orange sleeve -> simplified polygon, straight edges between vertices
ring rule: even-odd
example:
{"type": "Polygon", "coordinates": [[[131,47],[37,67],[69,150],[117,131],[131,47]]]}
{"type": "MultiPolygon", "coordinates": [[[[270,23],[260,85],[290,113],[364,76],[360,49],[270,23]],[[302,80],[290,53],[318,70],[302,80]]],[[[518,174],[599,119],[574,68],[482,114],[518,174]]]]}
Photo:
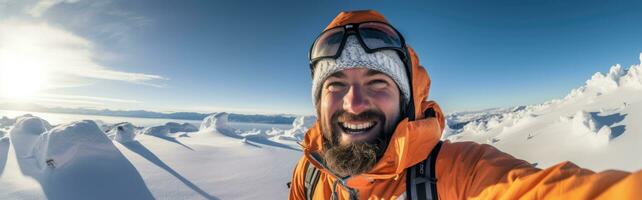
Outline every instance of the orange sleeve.
{"type": "Polygon", "coordinates": [[[590,170],[581,168],[570,162],[563,162],[546,169],[540,169],[523,160],[517,159],[489,145],[470,142],[461,142],[453,143],[446,141],[442,146],[436,163],[437,183],[438,192],[441,199],[603,199],[629,199],[642,198],[642,170],[634,173],[612,170],[596,173],[590,170]]]}
{"type": "Polygon", "coordinates": [[[306,197],[304,185],[305,167],[306,159],[302,156],[300,160],[297,163],[294,169],[292,178],[290,186],[289,196],[289,200],[305,200],[306,197]]]}

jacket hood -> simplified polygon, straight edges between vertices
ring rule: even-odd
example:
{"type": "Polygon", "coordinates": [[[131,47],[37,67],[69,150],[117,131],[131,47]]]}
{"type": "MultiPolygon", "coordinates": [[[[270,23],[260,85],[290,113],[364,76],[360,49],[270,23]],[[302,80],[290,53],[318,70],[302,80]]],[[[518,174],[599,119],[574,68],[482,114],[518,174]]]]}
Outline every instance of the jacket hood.
{"type": "MultiPolygon", "coordinates": [[[[425,101],[428,99],[430,84],[430,79],[425,69],[419,64],[419,60],[413,49],[406,43],[411,61],[411,79],[412,101],[414,105],[415,120],[411,121],[407,118],[403,119],[397,126],[382,157],[369,172],[357,176],[353,176],[348,180],[348,184],[359,184],[360,180],[382,179],[397,178],[407,168],[412,166],[425,159],[436,143],[440,140],[441,134],[444,128],[444,119],[442,111],[436,102],[430,101],[425,101]],[[430,111],[434,111],[434,117],[426,117],[423,113],[433,113],[430,111]]],[[[332,175],[324,166],[318,155],[323,152],[323,136],[318,121],[307,131],[303,144],[304,156],[314,165],[322,171],[332,175]]],[[[326,30],[337,26],[341,26],[352,23],[357,23],[369,21],[376,21],[390,23],[379,13],[372,10],[366,10],[362,11],[358,11],[340,12],[326,28],[326,30]]]]}

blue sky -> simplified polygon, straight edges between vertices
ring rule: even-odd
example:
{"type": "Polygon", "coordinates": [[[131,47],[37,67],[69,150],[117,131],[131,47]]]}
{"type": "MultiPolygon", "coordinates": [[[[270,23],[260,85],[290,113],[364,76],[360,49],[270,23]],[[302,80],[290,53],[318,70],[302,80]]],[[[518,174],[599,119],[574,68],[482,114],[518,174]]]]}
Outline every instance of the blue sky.
{"type": "MultiPolygon", "coordinates": [[[[13,41],[14,45],[0,45],[0,52],[23,52],[17,56],[37,60],[30,64],[37,71],[42,69],[46,87],[32,86],[33,94],[23,95],[20,100],[55,106],[165,111],[174,111],[313,114],[310,92],[311,82],[307,55],[310,45],[321,30],[342,10],[374,9],[384,14],[414,48],[432,78],[431,99],[438,101],[447,112],[531,104],[562,97],[572,89],[578,87],[595,72],[608,70],[610,66],[618,63],[627,66],[638,63],[638,55],[642,50],[642,3],[631,1],[453,1],[138,1],[99,1],[55,0],[26,1],[0,0],[0,33],[0,40],[13,41]],[[33,45],[32,49],[17,51],[13,49],[33,45]],[[40,41],[36,45],[14,41],[40,41]]],[[[22,74],[36,80],[29,71],[22,74]]],[[[5,80],[5,85],[19,85],[5,80]]],[[[25,61],[4,62],[21,63],[25,61]]]]}

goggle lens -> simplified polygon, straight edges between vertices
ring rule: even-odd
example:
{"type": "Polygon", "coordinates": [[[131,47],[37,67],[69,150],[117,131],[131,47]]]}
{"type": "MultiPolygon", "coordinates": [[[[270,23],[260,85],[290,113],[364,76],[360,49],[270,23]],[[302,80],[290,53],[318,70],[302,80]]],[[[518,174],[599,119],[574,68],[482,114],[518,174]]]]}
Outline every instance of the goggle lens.
{"type": "Polygon", "coordinates": [[[310,60],[315,58],[332,56],[336,55],[339,49],[344,36],[345,32],[343,28],[335,28],[327,31],[318,38],[315,42],[311,51],[310,60]]]}
{"type": "Polygon", "coordinates": [[[395,30],[391,28],[391,27],[381,23],[363,23],[358,26],[359,32],[361,38],[365,44],[369,49],[390,48],[402,48],[402,42],[400,37],[395,30]]]}

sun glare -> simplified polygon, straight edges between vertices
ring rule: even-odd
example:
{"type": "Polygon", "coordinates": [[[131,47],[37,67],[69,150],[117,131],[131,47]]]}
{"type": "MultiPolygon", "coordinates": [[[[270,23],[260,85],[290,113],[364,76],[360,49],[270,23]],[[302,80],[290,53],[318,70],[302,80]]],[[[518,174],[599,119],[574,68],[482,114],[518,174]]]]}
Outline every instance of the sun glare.
{"type": "Polygon", "coordinates": [[[27,101],[39,93],[44,87],[47,81],[46,73],[43,64],[34,59],[24,55],[8,54],[0,55],[0,96],[8,99],[20,101],[27,101]]]}

